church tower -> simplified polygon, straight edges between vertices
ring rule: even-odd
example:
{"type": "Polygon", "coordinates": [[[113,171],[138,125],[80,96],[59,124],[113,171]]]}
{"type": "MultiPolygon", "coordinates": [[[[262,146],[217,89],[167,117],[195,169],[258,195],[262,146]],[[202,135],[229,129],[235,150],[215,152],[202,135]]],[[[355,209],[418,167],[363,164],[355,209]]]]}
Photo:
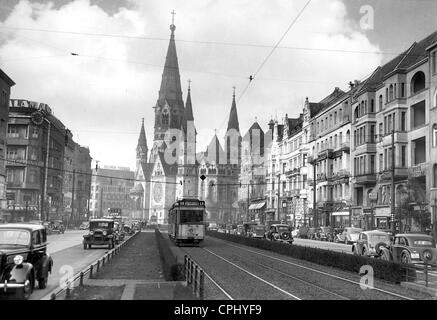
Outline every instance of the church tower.
{"type": "Polygon", "coordinates": [[[155,115],[154,134],[153,146],[151,152],[149,162],[156,162],[158,152],[164,151],[166,147],[165,141],[166,137],[165,136],[169,129],[180,129],[182,124],[185,110],[182,95],[179,70],[176,49],[174,32],[176,28],[174,24],[174,20],[172,20],[172,24],[170,26],[171,33],[160,87],[158,99],[154,108],[155,115]]]}
{"type": "Polygon", "coordinates": [[[191,81],[189,81],[188,92],[185,106],[185,110],[181,128],[180,149],[178,163],[178,174],[176,180],[178,182],[177,187],[176,196],[178,199],[187,198],[197,198],[198,194],[198,178],[196,158],[196,137],[197,133],[194,124],[194,119],[191,98],[191,89],[190,85],[191,81]]]}
{"type": "Polygon", "coordinates": [[[233,94],[233,98],[229,117],[228,122],[227,130],[225,136],[225,144],[226,160],[227,164],[232,164],[234,168],[237,165],[238,169],[241,162],[241,136],[239,128],[239,124],[237,110],[235,98],[235,88],[234,86],[233,94]]]}
{"type": "Polygon", "coordinates": [[[136,150],[136,167],[140,169],[141,165],[147,163],[148,149],[147,142],[144,125],[144,117],[142,120],[142,124],[136,150]]]}

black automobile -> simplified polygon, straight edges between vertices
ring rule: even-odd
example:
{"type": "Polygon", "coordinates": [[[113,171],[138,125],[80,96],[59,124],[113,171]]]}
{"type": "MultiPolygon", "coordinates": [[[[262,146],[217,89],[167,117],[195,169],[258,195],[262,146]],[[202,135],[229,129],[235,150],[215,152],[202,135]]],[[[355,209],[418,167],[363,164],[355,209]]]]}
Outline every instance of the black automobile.
{"type": "Polygon", "coordinates": [[[266,235],[267,240],[282,242],[288,243],[292,244],[294,240],[291,234],[291,228],[289,225],[285,224],[272,224],[266,235]]]}
{"type": "Polygon", "coordinates": [[[94,245],[107,245],[109,249],[115,248],[115,244],[114,221],[113,219],[91,219],[90,221],[88,234],[84,235],[83,246],[84,249],[90,248],[94,245]]]}
{"type": "Polygon", "coordinates": [[[65,231],[65,226],[62,220],[53,220],[51,224],[51,231],[52,233],[56,233],[63,234],[65,231]]]}
{"type": "Polygon", "coordinates": [[[12,294],[17,299],[29,299],[37,283],[39,289],[46,289],[49,273],[52,273],[53,261],[47,252],[47,234],[46,229],[43,225],[22,223],[18,224],[10,224],[0,225],[0,297],[12,294]]]}

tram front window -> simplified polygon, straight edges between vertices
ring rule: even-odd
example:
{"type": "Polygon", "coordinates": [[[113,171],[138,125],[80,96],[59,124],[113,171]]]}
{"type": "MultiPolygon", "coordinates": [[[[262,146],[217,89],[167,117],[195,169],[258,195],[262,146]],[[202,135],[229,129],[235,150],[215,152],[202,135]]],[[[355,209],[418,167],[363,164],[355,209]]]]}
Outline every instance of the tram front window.
{"type": "Polygon", "coordinates": [[[202,223],[203,221],[203,211],[197,210],[182,210],[184,211],[180,211],[180,223],[202,223]]]}

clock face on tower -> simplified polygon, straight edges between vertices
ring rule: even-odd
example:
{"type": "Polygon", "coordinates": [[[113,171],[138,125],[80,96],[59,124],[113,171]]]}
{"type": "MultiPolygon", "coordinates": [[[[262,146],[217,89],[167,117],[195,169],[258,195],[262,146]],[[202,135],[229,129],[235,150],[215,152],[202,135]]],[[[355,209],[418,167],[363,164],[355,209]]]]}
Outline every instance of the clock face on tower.
{"type": "Polygon", "coordinates": [[[159,183],[155,183],[153,189],[153,196],[154,200],[156,203],[160,203],[162,198],[162,185],[159,183]]]}

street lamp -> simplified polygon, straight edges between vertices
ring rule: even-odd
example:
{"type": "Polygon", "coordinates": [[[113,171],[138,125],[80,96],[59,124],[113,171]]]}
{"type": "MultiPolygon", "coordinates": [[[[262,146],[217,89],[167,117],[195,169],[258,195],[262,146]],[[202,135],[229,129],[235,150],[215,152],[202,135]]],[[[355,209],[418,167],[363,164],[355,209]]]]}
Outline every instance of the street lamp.
{"type": "Polygon", "coordinates": [[[47,135],[47,140],[45,158],[44,164],[43,187],[43,193],[41,198],[40,215],[40,219],[43,220],[48,221],[49,210],[45,209],[45,204],[47,200],[47,188],[48,170],[49,154],[50,142],[51,122],[47,118],[46,112],[41,111],[35,111],[31,116],[31,121],[36,125],[40,126],[45,120],[48,124],[47,135]],[[44,210],[47,210],[47,214],[44,214],[44,210]]]}
{"type": "Polygon", "coordinates": [[[433,235],[434,239],[437,239],[437,189],[432,189],[430,190],[433,195],[434,200],[433,211],[432,209],[433,214],[432,215],[432,219],[431,224],[432,222],[433,235]]]}

